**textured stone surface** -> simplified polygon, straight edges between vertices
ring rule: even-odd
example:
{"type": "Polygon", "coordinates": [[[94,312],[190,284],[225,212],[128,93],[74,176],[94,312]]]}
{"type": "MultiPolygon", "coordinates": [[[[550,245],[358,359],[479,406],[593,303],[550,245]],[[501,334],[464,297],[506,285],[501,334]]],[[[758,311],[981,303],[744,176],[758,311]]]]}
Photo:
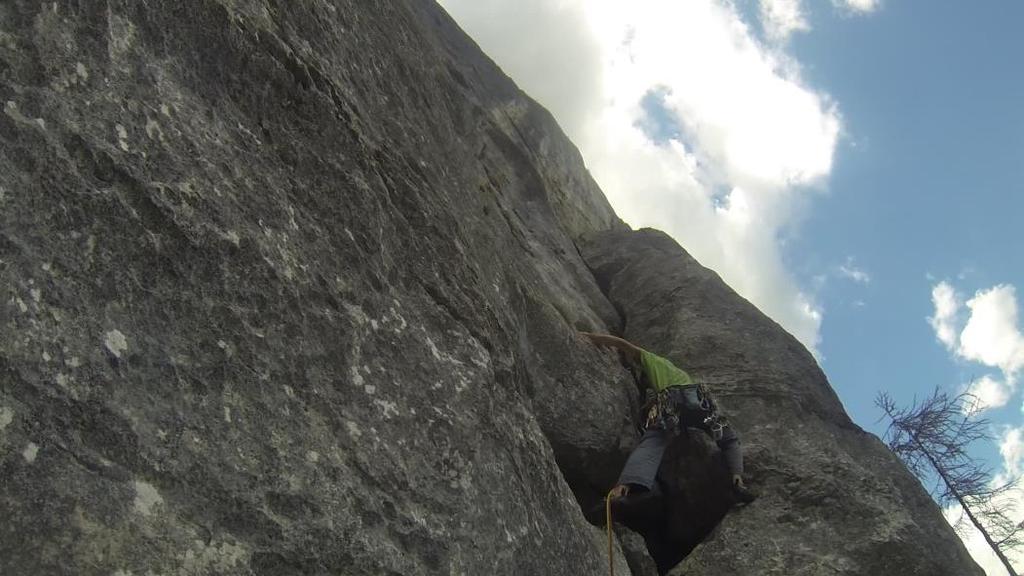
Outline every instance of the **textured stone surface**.
{"type": "Polygon", "coordinates": [[[650,555],[644,540],[640,535],[616,523],[614,531],[633,576],[657,576],[658,572],[657,567],[650,555]]]}
{"type": "MultiPolygon", "coordinates": [[[[651,249],[638,235],[619,236],[590,258],[625,317],[608,300],[575,246],[581,237],[624,228],[549,114],[523,95],[432,2],[339,0],[11,0],[0,3],[0,521],[0,574],[346,574],[596,574],[607,570],[603,532],[586,524],[580,512],[607,491],[633,442],[637,394],[619,363],[576,338],[575,329],[620,330],[659,351],[700,359],[693,368],[722,389],[724,404],[740,408],[755,483],[773,490],[762,505],[730,516],[686,562],[692,573],[760,574],[755,559],[809,574],[827,561],[854,575],[905,565],[913,547],[963,554],[922,493],[875,441],[853,427],[807,353],[751,308],[734,308],[731,291],[710,279],[695,291],[684,273],[647,287],[618,272],[651,249]],[[687,333],[653,318],[668,312],[700,318],[687,333]],[[807,435],[780,428],[774,409],[797,416],[807,435]]],[[[635,536],[622,536],[636,574],[651,573],[635,536]]],[[[711,513],[678,527],[694,537],[713,529],[711,513]]],[[[622,549],[616,574],[629,574],[622,549]]]]}
{"type": "Polygon", "coordinates": [[[748,481],[762,495],[755,503],[729,511],[725,472],[713,445],[699,432],[677,441],[661,470],[674,484],[672,536],[684,550],[697,545],[672,575],[783,575],[855,574],[950,575],[982,574],[923,489],[881,442],[852,423],[810,354],[792,337],[739,296],[660,231],[646,230],[598,234],[587,242],[582,251],[611,300],[626,318],[625,338],[669,358],[711,387],[720,405],[743,439],[748,481]]]}
{"type": "Polygon", "coordinates": [[[628,446],[628,387],[608,378],[611,362],[576,341],[573,328],[618,322],[578,255],[571,239],[581,233],[621,225],[548,114],[523,96],[431,2],[99,1],[49,2],[17,0],[0,4],[0,518],[0,574],[592,574],[607,567],[601,531],[586,525],[555,459],[577,480],[615,468],[628,446]],[[567,400],[582,396],[582,412],[567,400]]]}

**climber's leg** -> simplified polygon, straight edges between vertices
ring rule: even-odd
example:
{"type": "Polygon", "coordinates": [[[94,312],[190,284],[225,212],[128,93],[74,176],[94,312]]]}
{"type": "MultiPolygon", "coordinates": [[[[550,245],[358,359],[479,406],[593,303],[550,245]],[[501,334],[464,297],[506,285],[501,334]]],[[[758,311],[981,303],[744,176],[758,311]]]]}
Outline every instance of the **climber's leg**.
{"type": "MultiPolygon", "coordinates": [[[[638,532],[643,532],[663,519],[662,493],[657,484],[656,475],[668,442],[668,436],[664,431],[657,429],[650,429],[645,432],[638,445],[630,455],[610,496],[612,500],[612,512],[615,520],[638,532]]],[[[589,509],[584,515],[594,525],[604,526],[604,499],[589,509]]]]}

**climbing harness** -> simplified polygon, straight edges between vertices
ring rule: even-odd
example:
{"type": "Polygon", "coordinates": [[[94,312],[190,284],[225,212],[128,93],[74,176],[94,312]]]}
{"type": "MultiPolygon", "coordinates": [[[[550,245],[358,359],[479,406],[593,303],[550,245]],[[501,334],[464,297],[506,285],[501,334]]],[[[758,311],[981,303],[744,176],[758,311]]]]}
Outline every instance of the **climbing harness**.
{"type": "Polygon", "coordinates": [[[616,489],[613,487],[606,496],[606,520],[608,544],[609,570],[610,576],[614,576],[613,545],[612,518],[611,508],[612,492],[616,489]]]}
{"type": "Polygon", "coordinates": [[[728,426],[728,420],[718,412],[718,408],[711,395],[702,383],[692,385],[674,386],[660,392],[648,412],[644,428],[660,429],[673,435],[685,434],[687,427],[697,427],[707,431],[715,441],[722,439],[724,427],[728,426]]]}

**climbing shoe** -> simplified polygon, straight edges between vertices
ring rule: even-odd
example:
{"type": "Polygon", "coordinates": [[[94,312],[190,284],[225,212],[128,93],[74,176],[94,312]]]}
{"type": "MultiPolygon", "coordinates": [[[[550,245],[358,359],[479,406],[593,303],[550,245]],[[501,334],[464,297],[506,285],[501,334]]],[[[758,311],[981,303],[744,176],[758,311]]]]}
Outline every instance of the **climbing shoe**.
{"type": "Polygon", "coordinates": [[[757,494],[745,486],[741,480],[732,482],[731,489],[733,496],[737,503],[749,504],[757,498],[757,494]]]}
{"type": "MultiPolygon", "coordinates": [[[[631,490],[628,494],[612,499],[612,517],[614,522],[620,523],[634,531],[643,533],[653,527],[661,524],[665,511],[665,503],[661,490],[656,487],[651,490],[631,490]]],[[[604,513],[602,501],[601,513],[604,513]]]]}

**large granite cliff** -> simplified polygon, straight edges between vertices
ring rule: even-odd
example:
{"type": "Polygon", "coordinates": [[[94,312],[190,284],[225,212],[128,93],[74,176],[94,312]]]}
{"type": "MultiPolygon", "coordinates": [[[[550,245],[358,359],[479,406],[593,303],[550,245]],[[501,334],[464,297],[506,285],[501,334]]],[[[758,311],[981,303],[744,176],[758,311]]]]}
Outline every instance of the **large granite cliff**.
{"type": "MultiPolygon", "coordinates": [[[[675,506],[691,506],[674,534],[686,574],[980,574],[917,483],[869,436],[850,423],[811,357],[786,334],[657,233],[631,232],[619,221],[551,116],[517,89],[431,0],[280,0],[9,0],[0,4],[0,519],[0,574],[403,574],[595,574],[607,569],[602,533],[585,522],[581,511],[609,487],[634,441],[637,394],[625,368],[576,338],[577,328],[618,331],[689,366],[719,389],[745,437],[752,481],[765,495],[754,505],[728,513],[681,468],[715,456],[704,447],[679,442],[666,474],[676,483],[675,506]]],[[[636,539],[623,532],[617,574],[651,570],[636,539]]]]}

